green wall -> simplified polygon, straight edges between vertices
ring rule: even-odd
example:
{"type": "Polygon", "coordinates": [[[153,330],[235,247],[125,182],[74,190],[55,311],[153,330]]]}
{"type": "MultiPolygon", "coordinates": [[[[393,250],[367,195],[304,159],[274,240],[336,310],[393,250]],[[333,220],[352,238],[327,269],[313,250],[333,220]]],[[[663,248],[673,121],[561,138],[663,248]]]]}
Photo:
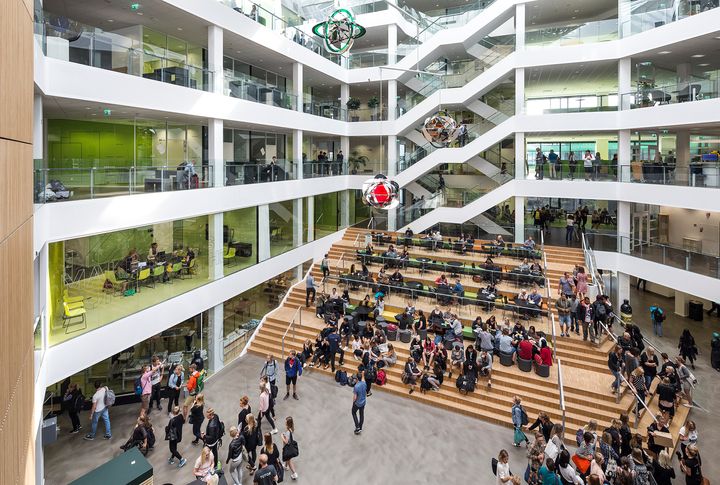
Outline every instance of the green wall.
{"type": "Polygon", "coordinates": [[[48,322],[52,325],[56,318],[59,318],[63,311],[62,304],[62,295],[65,287],[64,282],[64,275],[65,271],[64,264],[64,242],[48,243],[48,273],[49,301],[47,302],[48,312],[48,322]]]}
{"type": "Polygon", "coordinates": [[[315,196],[314,207],[315,231],[315,240],[338,230],[340,216],[339,211],[339,192],[334,192],[315,196]]]}

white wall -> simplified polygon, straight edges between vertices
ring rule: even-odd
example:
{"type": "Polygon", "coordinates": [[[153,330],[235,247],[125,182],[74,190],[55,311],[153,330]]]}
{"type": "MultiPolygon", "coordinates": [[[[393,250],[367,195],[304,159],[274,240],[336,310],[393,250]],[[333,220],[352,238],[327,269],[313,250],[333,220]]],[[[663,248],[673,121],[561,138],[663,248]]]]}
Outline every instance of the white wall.
{"type": "Polygon", "coordinates": [[[685,237],[702,240],[702,253],[716,256],[720,255],[719,251],[720,247],[720,213],[702,211],[671,207],[660,206],[660,214],[665,214],[669,216],[669,244],[678,247],[683,247],[683,238],[685,237]]]}

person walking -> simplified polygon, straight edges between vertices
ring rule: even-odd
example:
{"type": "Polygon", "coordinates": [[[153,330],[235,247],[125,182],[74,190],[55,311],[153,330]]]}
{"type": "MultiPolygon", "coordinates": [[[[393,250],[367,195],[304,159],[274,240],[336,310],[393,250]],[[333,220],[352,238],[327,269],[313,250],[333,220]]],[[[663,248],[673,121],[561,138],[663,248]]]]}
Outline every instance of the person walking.
{"type": "Polygon", "coordinates": [[[310,303],[314,303],[315,299],[316,291],[314,279],[311,271],[306,278],[306,307],[310,307],[310,303]]]}
{"type": "Polygon", "coordinates": [[[246,425],[242,433],[245,443],[245,447],[248,454],[248,463],[246,467],[252,475],[256,469],[255,464],[257,457],[257,447],[261,439],[260,430],[256,423],[255,416],[249,413],[246,417],[246,425]]]}
{"type": "Polygon", "coordinates": [[[195,396],[193,404],[190,410],[190,417],[188,422],[192,425],[192,432],[196,439],[192,441],[192,445],[196,445],[202,437],[201,430],[201,426],[204,420],[204,393],[200,393],[195,396]]]}
{"type": "Polygon", "coordinates": [[[286,393],[284,400],[288,399],[290,395],[290,385],[292,384],[292,397],[297,400],[299,399],[296,392],[297,378],[302,375],[302,365],[297,357],[295,350],[291,350],[290,354],[286,360],[284,365],[286,376],[286,393]]]}
{"type": "Polygon", "coordinates": [[[245,441],[243,435],[236,426],[232,426],[229,431],[229,434],[231,438],[228,449],[228,456],[226,462],[229,466],[228,473],[234,485],[242,485],[243,474],[242,469],[242,459],[243,461],[242,451],[245,446],[245,441]]]}
{"type": "Polygon", "coordinates": [[[278,473],[274,466],[268,464],[268,456],[262,453],[259,457],[259,468],[253,479],[253,484],[264,485],[273,485],[277,483],[278,473]]]}
{"type": "Polygon", "coordinates": [[[76,383],[70,383],[63,398],[63,403],[68,412],[72,426],[71,434],[78,433],[81,428],[79,414],[82,410],[85,398],[76,383]]]}
{"type": "Polygon", "coordinates": [[[623,348],[619,345],[615,345],[613,352],[610,353],[608,357],[608,366],[615,379],[611,387],[614,394],[619,390],[621,381],[621,375],[623,371],[624,363],[623,348]]]}
{"type": "Polygon", "coordinates": [[[358,380],[353,389],[353,395],[352,414],[355,426],[354,434],[358,435],[361,434],[364,422],[364,411],[366,403],[367,393],[367,386],[363,378],[363,374],[362,372],[357,375],[358,380]]]}
{"type": "Polygon", "coordinates": [[[513,445],[518,448],[524,441],[527,448],[529,445],[529,440],[522,430],[522,427],[528,424],[528,420],[527,415],[521,403],[521,399],[519,396],[515,396],[513,400],[513,405],[511,409],[512,423],[513,423],[514,431],[513,445]]]}
{"type": "Polygon", "coordinates": [[[509,462],[509,453],[504,449],[498,454],[496,476],[497,478],[496,485],[520,485],[521,481],[520,477],[511,474],[509,462]]]}
{"type": "Polygon", "coordinates": [[[152,408],[153,403],[156,403],[156,408],[159,412],[161,409],[161,386],[164,370],[165,363],[160,361],[159,357],[153,355],[152,362],[151,389],[151,394],[149,404],[149,408],[152,408]]]}
{"type": "Polygon", "coordinates": [[[330,272],[329,259],[328,254],[325,254],[322,260],[321,261],[321,268],[323,275],[323,279],[328,278],[326,277],[330,276],[330,272]]]}
{"type": "Polygon", "coordinates": [[[698,350],[694,338],[688,329],[684,329],[680,338],[678,346],[679,353],[685,360],[689,362],[693,370],[695,370],[694,361],[698,353],[698,350]]]}
{"type": "Polygon", "coordinates": [[[147,364],[143,366],[143,371],[140,377],[141,397],[141,403],[140,416],[147,415],[150,411],[150,399],[152,391],[152,380],[153,370],[151,365],[147,364]]]}
{"type": "Polygon", "coordinates": [[[166,429],[168,440],[170,455],[170,457],[167,462],[172,465],[175,463],[175,458],[179,459],[178,468],[182,468],[186,463],[186,459],[181,456],[177,449],[178,443],[182,442],[182,429],[185,422],[183,416],[180,412],[180,408],[176,405],[172,411],[172,417],[169,422],[166,429]]]}
{"type": "Polygon", "coordinates": [[[276,434],[278,431],[275,426],[274,420],[273,419],[269,412],[271,397],[266,385],[260,384],[259,410],[258,417],[258,426],[261,426],[262,421],[263,417],[266,419],[272,428],[272,434],[276,434]]]}
{"type": "Polygon", "coordinates": [[[299,451],[297,443],[294,439],[293,435],[294,431],[294,422],[292,417],[288,416],[286,419],[286,431],[281,435],[283,443],[282,460],[291,472],[291,479],[296,481],[298,477],[293,460],[299,456],[299,451]]]}
{"type": "Polygon", "coordinates": [[[653,330],[655,335],[659,337],[663,337],[662,324],[665,319],[665,313],[659,305],[655,304],[650,307],[650,315],[653,326],[653,330]]]}
{"type": "Polygon", "coordinates": [[[202,438],[206,446],[212,451],[214,458],[214,465],[217,469],[219,456],[218,449],[219,442],[222,437],[222,426],[219,418],[215,413],[214,408],[210,407],[206,410],[205,414],[208,420],[205,433],[202,434],[202,438]]]}
{"type": "Polygon", "coordinates": [[[280,453],[278,448],[273,441],[272,434],[266,432],[263,436],[263,446],[261,449],[261,456],[264,455],[268,457],[268,466],[271,466],[275,468],[279,482],[283,481],[284,475],[284,469],[280,460],[280,453]]]}
{"type": "Polygon", "coordinates": [[[172,420],[172,411],[174,407],[179,405],[179,399],[183,384],[183,365],[177,364],[168,379],[167,392],[168,390],[168,415],[172,420]]]}
{"type": "Polygon", "coordinates": [[[108,388],[102,385],[102,381],[96,379],[94,386],[96,390],[92,399],[92,406],[90,411],[91,431],[83,438],[86,440],[93,441],[97,431],[98,420],[102,418],[104,424],[105,430],[104,438],[109,440],[112,436],[111,429],[111,425],[109,415],[109,408],[106,404],[106,401],[108,388]]]}

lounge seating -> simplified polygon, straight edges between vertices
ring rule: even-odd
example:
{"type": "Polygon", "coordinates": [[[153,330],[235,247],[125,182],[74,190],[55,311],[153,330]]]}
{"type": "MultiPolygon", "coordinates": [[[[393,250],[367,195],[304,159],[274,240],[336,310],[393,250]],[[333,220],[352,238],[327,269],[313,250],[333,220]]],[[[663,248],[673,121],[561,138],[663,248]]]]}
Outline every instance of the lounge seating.
{"type": "Polygon", "coordinates": [[[84,305],[72,308],[69,303],[65,302],[63,304],[64,308],[63,319],[63,327],[65,327],[65,334],[69,333],[70,326],[83,324],[83,328],[79,328],[76,330],[82,330],[87,328],[86,319],[86,312],[84,305]]]}
{"type": "Polygon", "coordinates": [[[513,365],[513,354],[508,354],[501,352],[499,353],[500,361],[501,365],[508,366],[508,367],[513,365]]]}
{"type": "Polygon", "coordinates": [[[518,357],[517,361],[518,363],[518,368],[522,371],[527,372],[531,372],[532,370],[533,361],[531,360],[526,360],[518,357]]]}
{"type": "Polygon", "coordinates": [[[539,376],[548,378],[550,374],[550,367],[546,365],[534,363],[534,367],[535,373],[539,376]]]}
{"type": "Polygon", "coordinates": [[[407,329],[405,330],[400,330],[399,333],[399,340],[404,343],[409,343],[411,340],[411,331],[407,329]]]}

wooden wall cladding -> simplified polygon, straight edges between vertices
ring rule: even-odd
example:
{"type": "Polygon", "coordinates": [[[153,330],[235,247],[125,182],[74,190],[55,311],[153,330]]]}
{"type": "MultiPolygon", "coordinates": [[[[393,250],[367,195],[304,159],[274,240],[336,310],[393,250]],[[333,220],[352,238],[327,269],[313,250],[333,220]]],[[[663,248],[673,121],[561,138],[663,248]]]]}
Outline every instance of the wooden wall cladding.
{"type": "Polygon", "coordinates": [[[0,138],[0,242],[32,216],[33,187],[32,156],[32,145],[21,143],[0,138]]]}
{"type": "Polygon", "coordinates": [[[1,0],[0,5],[0,108],[0,138],[3,138],[32,143],[33,92],[34,88],[33,77],[33,36],[32,7],[22,0],[1,0]]]}

